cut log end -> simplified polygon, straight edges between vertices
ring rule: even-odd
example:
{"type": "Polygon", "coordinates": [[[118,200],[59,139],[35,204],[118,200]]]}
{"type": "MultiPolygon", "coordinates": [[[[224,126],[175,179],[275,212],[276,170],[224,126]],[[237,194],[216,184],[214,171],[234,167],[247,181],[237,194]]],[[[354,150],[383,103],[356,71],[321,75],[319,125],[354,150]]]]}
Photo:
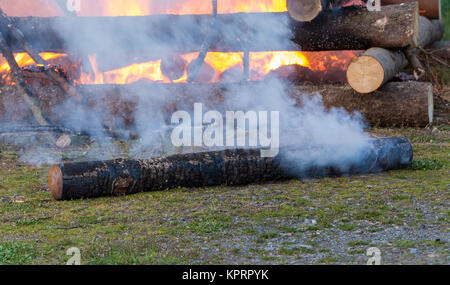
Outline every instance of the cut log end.
{"type": "Polygon", "coordinates": [[[311,21],[317,17],[323,9],[322,2],[321,0],[288,0],[286,4],[288,12],[291,18],[297,21],[302,22],[307,22],[311,21]]]}
{"type": "Polygon", "coordinates": [[[347,78],[348,82],[353,89],[358,92],[363,94],[370,93],[378,89],[382,85],[384,81],[384,77],[385,73],[382,65],[375,57],[363,55],[354,59],[349,66],[347,73],[347,78]]]}
{"type": "Polygon", "coordinates": [[[50,169],[48,175],[48,184],[52,195],[55,200],[62,200],[63,196],[63,176],[61,168],[57,165],[53,165],[50,169]]]}

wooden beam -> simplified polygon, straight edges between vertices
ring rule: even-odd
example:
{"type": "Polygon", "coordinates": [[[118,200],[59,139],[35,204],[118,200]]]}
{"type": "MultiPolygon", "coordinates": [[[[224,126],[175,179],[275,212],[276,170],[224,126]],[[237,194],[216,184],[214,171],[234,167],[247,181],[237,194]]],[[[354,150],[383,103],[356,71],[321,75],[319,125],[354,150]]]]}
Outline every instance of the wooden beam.
{"type": "MultiPolygon", "coordinates": [[[[372,47],[401,48],[417,45],[419,29],[418,8],[417,2],[401,5],[391,5],[382,7],[382,11],[376,12],[350,7],[330,11],[320,14],[313,22],[305,23],[290,20],[288,13],[246,13],[217,15],[216,36],[218,40],[211,45],[211,51],[227,52],[297,50],[311,51],[334,50],[360,50],[372,47]],[[281,23],[286,23],[287,28],[281,23]]],[[[111,61],[120,61],[118,50],[132,58],[136,56],[159,58],[175,53],[188,53],[200,50],[203,40],[208,34],[211,19],[210,15],[152,15],[135,17],[95,17],[13,18],[18,28],[24,33],[26,41],[40,51],[71,50],[83,45],[83,52],[89,54],[100,54],[111,61]]],[[[23,51],[14,39],[9,39],[15,51],[23,51]]]]}

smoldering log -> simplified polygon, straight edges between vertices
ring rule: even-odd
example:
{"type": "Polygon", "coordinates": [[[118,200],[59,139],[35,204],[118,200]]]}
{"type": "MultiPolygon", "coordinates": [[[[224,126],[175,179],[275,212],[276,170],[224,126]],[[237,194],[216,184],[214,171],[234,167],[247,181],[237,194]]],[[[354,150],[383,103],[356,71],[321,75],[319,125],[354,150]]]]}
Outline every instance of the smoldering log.
{"type": "Polygon", "coordinates": [[[347,70],[347,80],[350,86],[356,91],[360,93],[370,93],[377,90],[391,79],[408,65],[407,59],[402,51],[393,51],[381,48],[372,48],[351,60],[347,70]]]}
{"type": "MultiPolygon", "coordinates": [[[[200,102],[216,110],[219,109],[225,99],[227,92],[239,91],[258,100],[259,89],[267,86],[268,82],[246,82],[244,83],[170,84],[151,83],[123,85],[85,85],[76,87],[80,93],[84,94],[87,100],[85,106],[89,106],[93,112],[102,112],[103,124],[113,130],[124,126],[133,127],[136,105],[132,98],[148,96],[148,104],[152,104],[152,98],[166,98],[165,107],[161,110],[161,103],[155,105],[169,123],[173,112],[179,109],[186,110],[196,102],[200,102]]],[[[359,94],[346,84],[299,84],[285,83],[286,92],[299,100],[302,94],[321,94],[326,108],[337,107],[342,107],[350,113],[357,111],[363,115],[366,122],[371,126],[402,127],[400,126],[423,127],[433,121],[434,109],[432,84],[425,82],[390,82],[375,92],[367,94],[359,94]]],[[[68,97],[52,85],[47,85],[39,88],[33,87],[40,100],[44,110],[56,124],[62,125],[67,114],[53,111],[58,105],[63,103],[68,97]]],[[[6,110],[5,102],[15,102],[15,106],[20,106],[21,98],[16,86],[5,86],[0,88],[0,95],[4,97],[6,101],[0,101],[0,110],[6,110]]],[[[17,117],[32,118],[26,108],[17,110],[15,116],[5,117],[9,112],[0,112],[0,122],[22,120],[17,117]]]]}
{"type": "MultiPolygon", "coordinates": [[[[242,13],[217,15],[216,35],[217,41],[212,44],[210,50],[224,52],[293,50],[313,51],[322,50],[364,50],[372,47],[399,48],[417,45],[418,31],[418,6],[415,2],[403,5],[391,5],[383,7],[380,13],[351,7],[342,8],[323,13],[310,23],[297,22],[290,19],[288,13],[242,13]],[[292,37],[288,29],[276,29],[281,23],[286,23],[294,33],[292,37]]],[[[111,46],[124,46],[124,43],[129,43],[126,48],[130,58],[137,56],[160,59],[164,55],[176,53],[186,53],[200,50],[203,39],[208,35],[211,19],[211,15],[151,15],[135,17],[63,17],[41,18],[34,17],[20,18],[12,18],[17,26],[23,33],[27,42],[40,51],[66,51],[75,43],[90,43],[82,50],[88,54],[101,54],[113,61],[118,61],[116,51],[111,46]],[[95,37],[87,31],[96,31],[95,37]],[[176,35],[183,35],[182,40],[176,35]]],[[[12,38],[8,38],[15,51],[21,51],[20,45],[12,38]]]]}
{"type": "Polygon", "coordinates": [[[52,166],[49,171],[48,182],[54,200],[66,200],[112,196],[119,196],[152,191],[164,190],[179,187],[200,187],[224,185],[245,185],[294,178],[303,178],[346,175],[377,172],[408,167],[412,163],[413,151],[411,145],[406,138],[393,138],[391,139],[378,139],[373,141],[373,145],[363,154],[357,162],[341,166],[337,165],[321,166],[317,165],[303,166],[301,155],[293,156],[296,150],[287,151],[274,158],[262,158],[260,149],[238,149],[173,155],[168,157],[143,160],[119,159],[108,161],[69,163],[52,166]]]}
{"type": "Polygon", "coordinates": [[[418,2],[419,4],[419,8],[420,14],[430,19],[441,19],[441,0],[381,0],[381,4],[384,5],[388,5],[405,3],[412,2],[418,2]]]}

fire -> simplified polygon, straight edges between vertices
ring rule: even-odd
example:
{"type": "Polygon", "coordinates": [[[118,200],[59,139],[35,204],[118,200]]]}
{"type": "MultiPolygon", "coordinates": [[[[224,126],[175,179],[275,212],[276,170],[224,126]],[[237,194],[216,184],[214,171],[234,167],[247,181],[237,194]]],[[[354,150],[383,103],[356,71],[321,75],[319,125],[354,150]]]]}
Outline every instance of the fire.
{"type": "MultiPolygon", "coordinates": [[[[81,16],[141,16],[155,14],[210,14],[212,10],[212,1],[208,0],[173,0],[169,1],[159,0],[99,0],[95,1],[90,1],[87,3],[83,3],[84,7],[77,13],[81,16]]],[[[286,0],[218,0],[218,13],[222,14],[227,13],[258,12],[282,12],[286,11],[286,0]]]]}
{"type": "Polygon", "coordinates": [[[271,71],[275,70],[280,67],[284,65],[299,65],[309,67],[310,65],[308,60],[302,52],[295,52],[284,51],[280,52],[257,52],[251,53],[250,60],[250,69],[255,72],[251,79],[260,80],[271,71]]]}
{"type": "MultiPolygon", "coordinates": [[[[89,60],[93,73],[81,72],[78,77],[74,79],[76,84],[127,84],[139,81],[170,83],[182,83],[187,82],[189,65],[197,58],[199,52],[175,55],[167,58],[133,64],[117,69],[106,71],[100,70],[96,55],[89,55],[89,60]]],[[[212,14],[212,1],[204,0],[172,0],[168,1],[156,0],[99,0],[97,1],[83,1],[81,11],[77,12],[77,16],[140,16],[154,14],[212,14]]],[[[269,74],[284,66],[300,66],[325,73],[329,70],[345,70],[347,63],[357,54],[350,52],[310,52],[279,51],[275,52],[250,52],[250,80],[262,80],[269,74]]],[[[208,52],[204,62],[204,72],[208,73],[208,82],[218,82],[228,75],[232,74],[234,78],[243,77],[244,61],[244,52],[226,53],[208,52]]],[[[286,0],[218,0],[218,13],[277,12],[286,12],[286,0]]],[[[25,10],[37,16],[60,16],[64,12],[55,0],[6,0],[12,4],[2,4],[2,8],[9,14],[13,16],[27,16],[25,10]]],[[[21,53],[14,55],[20,67],[34,64],[33,60],[25,53],[21,53]]],[[[4,82],[10,69],[7,63],[3,63],[0,67],[0,73],[4,82]]],[[[65,54],[41,53],[42,57],[47,60],[68,56],[65,54]]]]}
{"type": "MultiPolygon", "coordinates": [[[[14,55],[15,59],[19,66],[20,67],[28,66],[31,65],[35,64],[34,60],[26,53],[18,53],[14,55]]],[[[9,65],[7,62],[3,62],[0,66],[0,70],[1,80],[7,83],[11,82],[8,78],[8,74],[11,70],[9,65]]],[[[40,53],[41,57],[45,60],[50,60],[60,58],[67,56],[66,54],[58,53],[40,53]]]]}

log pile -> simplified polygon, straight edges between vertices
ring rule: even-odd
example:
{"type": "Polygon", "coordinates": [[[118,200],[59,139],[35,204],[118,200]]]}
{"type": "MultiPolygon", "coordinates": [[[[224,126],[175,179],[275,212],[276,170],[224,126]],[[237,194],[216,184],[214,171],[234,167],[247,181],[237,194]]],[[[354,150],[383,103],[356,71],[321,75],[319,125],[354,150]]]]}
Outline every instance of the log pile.
{"type": "MultiPolygon", "coordinates": [[[[353,1],[335,0],[288,0],[286,13],[259,13],[217,14],[217,5],[212,15],[155,15],[136,17],[75,17],[71,16],[47,18],[30,17],[24,18],[9,17],[0,11],[1,44],[3,53],[12,67],[16,86],[0,87],[0,95],[14,97],[18,94],[29,104],[32,116],[20,109],[12,117],[26,116],[28,120],[34,116],[33,124],[57,128],[62,120],[52,113],[53,107],[69,96],[75,98],[93,110],[97,108],[109,108],[103,126],[111,131],[119,126],[133,126],[135,102],[122,95],[136,93],[136,86],[74,86],[63,71],[56,69],[43,60],[39,53],[45,51],[67,52],[68,34],[73,41],[90,43],[80,56],[84,58],[89,54],[96,54],[100,68],[111,69],[111,65],[130,64],[129,60],[161,59],[161,72],[171,80],[179,79],[186,70],[194,70],[193,74],[187,73],[188,78],[196,77],[196,82],[209,82],[213,76],[212,67],[202,62],[207,51],[244,52],[244,67],[221,74],[223,81],[234,81],[239,77],[249,78],[249,51],[307,50],[312,51],[339,50],[367,50],[350,62],[345,79],[330,75],[333,81],[347,81],[350,87],[337,84],[326,84],[322,81],[315,81],[314,76],[307,67],[284,65],[267,76],[283,77],[294,70],[298,81],[315,84],[295,84],[288,87],[288,92],[321,93],[326,107],[342,107],[349,112],[360,111],[370,125],[385,126],[424,126],[433,122],[434,105],[431,85],[427,83],[407,82],[390,82],[410,63],[414,68],[414,76],[418,79],[423,76],[423,68],[417,54],[441,39],[443,32],[443,25],[439,18],[440,1],[384,1],[380,11],[371,11],[361,6],[340,7],[353,1]],[[112,58],[108,52],[115,50],[105,46],[104,38],[113,38],[119,41],[128,41],[139,38],[152,38],[151,45],[129,44],[130,54],[122,59],[112,58]],[[27,52],[40,67],[19,69],[11,52],[27,52]],[[261,26],[259,22],[287,22],[292,32],[292,38],[261,26]],[[201,50],[197,60],[189,64],[178,54],[201,50]],[[79,30],[96,30],[103,34],[96,39],[79,30]],[[182,45],[169,31],[177,31],[185,36],[182,45]],[[38,89],[27,85],[37,80],[45,84],[38,89]],[[131,32],[128,27],[139,27],[131,32]]],[[[231,84],[168,84],[143,84],[150,101],[153,94],[161,93],[174,98],[167,101],[167,114],[177,109],[182,101],[189,102],[204,100],[215,102],[222,100],[221,95],[231,84]],[[198,96],[206,90],[208,95],[198,96]]],[[[448,48],[435,48],[434,54],[447,54],[448,48]]],[[[241,86],[244,90],[258,83],[246,83],[241,86]]],[[[334,72],[327,69],[327,75],[334,72]]]]}
{"type": "Polygon", "coordinates": [[[54,200],[66,200],[112,196],[121,196],[143,192],[163,190],[179,187],[201,187],[223,185],[245,185],[294,178],[306,178],[380,172],[385,170],[405,168],[411,164],[413,153],[411,145],[406,138],[394,138],[392,139],[378,139],[373,141],[373,146],[357,161],[349,165],[331,165],[325,166],[313,165],[303,167],[301,155],[292,155],[298,150],[290,150],[274,158],[262,158],[258,149],[239,149],[174,155],[167,157],[143,160],[123,159],[104,161],[69,163],[51,166],[48,175],[48,184],[54,200]]]}

